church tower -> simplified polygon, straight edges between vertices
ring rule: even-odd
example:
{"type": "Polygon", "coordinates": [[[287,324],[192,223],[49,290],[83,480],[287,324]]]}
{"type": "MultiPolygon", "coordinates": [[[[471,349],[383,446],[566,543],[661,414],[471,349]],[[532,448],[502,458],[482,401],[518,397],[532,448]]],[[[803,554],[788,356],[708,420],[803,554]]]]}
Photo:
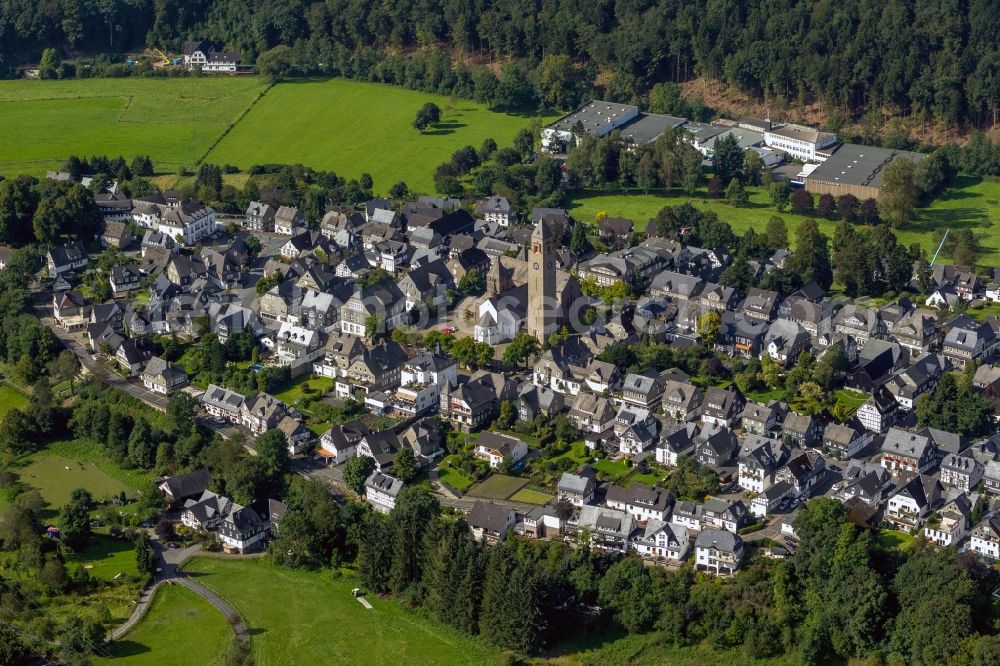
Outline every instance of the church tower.
{"type": "Polygon", "coordinates": [[[527,332],[542,343],[558,326],[558,305],[556,301],[556,281],[557,277],[555,235],[549,222],[543,217],[533,231],[531,238],[531,247],[528,259],[528,289],[527,332]]]}
{"type": "Polygon", "coordinates": [[[487,298],[496,296],[513,288],[513,280],[512,271],[503,264],[500,256],[494,258],[486,277],[486,285],[485,292],[487,298]]]}

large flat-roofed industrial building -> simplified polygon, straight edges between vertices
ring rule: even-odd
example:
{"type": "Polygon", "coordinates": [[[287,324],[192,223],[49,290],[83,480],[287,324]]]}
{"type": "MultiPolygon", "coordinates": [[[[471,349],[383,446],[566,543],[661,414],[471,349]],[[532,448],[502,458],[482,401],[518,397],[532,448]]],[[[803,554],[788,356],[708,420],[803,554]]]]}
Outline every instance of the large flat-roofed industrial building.
{"type": "Polygon", "coordinates": [[[597,100],[593,100],[559,119],[542,129],[542,148],[548,153],[564,153],[573,147],[583,135],[602,137],[617,129],[621,131],[623,137],[637,144],[650,143],[669,129],[677,127],[684,123],[684,119],[665,115],[641,113],[637,106],[597,100]]]}
{"type": "Polygon", "coordinates": [[[850,193],[859,199],[878,198],[885,169],[894,160],[904,158],[917,162],[927,156],[922,153],[853,144],[842,144],[832,155],[812,171],[805,179],[805,189],[812,193],[838,196],[850,193]]]}

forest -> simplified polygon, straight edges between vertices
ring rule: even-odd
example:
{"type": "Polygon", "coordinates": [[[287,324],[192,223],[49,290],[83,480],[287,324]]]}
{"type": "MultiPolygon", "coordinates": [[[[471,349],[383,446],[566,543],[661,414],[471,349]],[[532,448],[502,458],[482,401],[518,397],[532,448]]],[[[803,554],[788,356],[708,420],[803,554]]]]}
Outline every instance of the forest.
{"type": "Polygon", "coordinates": [[[29,0],[0,0],[0,72],[13,76],[18,65],[38,62],[44,48],[64,49],[64,56],[114,54],[155,46],[176,51],[189,39],[209,39],[241,53],[245,64],[280,46],[290,70],[300,74],[330,74],[482,97],[501,89],[503,101],[568,109],[595,92],[615,101],[639,101],[658,84],[668,84],[649,97],[660,112],[697,115],[669,86],[700,76],[731,85],[769,103],[778,112],[812,101],[822,102],[829,112],[859,118],[866,113],[912,116],[948,125],[984,127],[997,122],[1000,103],[1000,14],[991,0],[956,3],[928,0],[842,1],[776,0],[635,0],[446,0],[366,2],[362,0],[257,0],[253,2],[194,0],[71,0],[42,4],[29,0]],[[499,78],[485,64],[503,63],[499,78]]]}

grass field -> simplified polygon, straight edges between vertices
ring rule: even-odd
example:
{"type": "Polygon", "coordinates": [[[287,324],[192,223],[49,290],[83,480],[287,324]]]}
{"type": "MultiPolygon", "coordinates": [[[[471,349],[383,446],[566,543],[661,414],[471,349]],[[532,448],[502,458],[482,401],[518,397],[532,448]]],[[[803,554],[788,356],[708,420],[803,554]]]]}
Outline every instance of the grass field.
{"type": "Polygon", "coordinates": [[[856,410],[868,400],[868,394],[858,391],[845,388],[835,391],[836,400],[845,404],[856,410]]]}
{"type": "Polygon", "coordinates": [[[62,440],[51,443],[44,449],[17,459],[12,468],[18,475],[20,481],[31,488],[37,489],[48,504],[52,515],[69,500],[72,490],[82,487],[89,491],[97,501],[125,491],[127,496],[134,497],[137,490],[148,484],[152,477],[150,473],[122,469],[105,458],[96,443],[80,440],[62,440]]]}
{"type": "Polygon", "coordinates": [[[71,554],[67,560],[67,564],[71,570],[77,565],[83,565],[91,577],[104,580],[112,580],[119,574],[130,576],[138,575],[135,558],[135,547],[132,541],[114,538],[106,535],[95,535],[91,537],[87,550],[80,553],[71,554]]]}
{"type": "Polygon", "coordinates": [[[593,464],[594,469],[610,476],[613,481],[624,477],[629,473],[629,469],[624,461],[612,461],[605,458],[593,464]]]}
{"type": "Polygon", "coordinates": [[[485,499],[506,500],[523,488],[529,480],[500,474],[493,474],[470,490],[467,494],[468,496],[485,499]]]}
{"type": "Polygon", "coordinates": [[[176,585],[164,585],[159,589],[147,614],[139,624],[121,640],[111,644],[107,649],[112,658],[98,659],[94,663],[134,666],[180,666],[190,664],[203,664],[207,666],[222,663],[225,652],[231,642],[232,632],[222,614],[192,591],[176,585]]]}
{"type": "MultiPolygon", "coordinates": [[[[720,219],[729,223],[738,235],[752,227],[760,233],[774,214],[784,218],[794,243],[794,229],[808,216],[799,216],[788,212],[780,213],[771,206],[769,197],[763,188],[749,188],[750,206],[737,208],[721,200],[709,199],[704,189],[692,196],[674,192],[645,194],[639,191],[608,190],[585,192],[573,197],[566,206],[576,219],[593,223],[597,213],[603,211],[612,216],[624,217],[636,221],[638,229],[644,231],[648,219],[655,216],[662,207],[690,203],[697,208],[716,212],[720,219]]],[[[933,231],[940,227],[970,227],[980,239],[982,250],[979,265],[990,266],[1000,262],[1000,180],[962,177],[957,179],[954,185],[927,208],[921,209],[913,222],[895,231],[901,243],[907,246],[916,241],[931,255],[936,248],[933,239],[933,231]]],[[[820,229],[831,237],[838,222],[818,218],[820,229]]]]}
{"type": "Polygon", "coordinates": [[[355,178],[365,171],[373,176],[376,191],[384,192],[396,182],[404,181],[412,188],[427,192],[433,191],[433,172],[437,165],[447,160],[456,149],[470,145],[478,148],[485,138],[494,138],[500,146],[509,145],[517,131],[530,123],[530,117],[496,113],[479,104],[390,86],[338,79],[280,84],[269,91],[254,108],[208,155],[207,161],[232,164],[245,168],[258,163],[299,163],[316,168],[332,170],[345,177],[355,178]],[[426,102],[435,102],[442,110],[441,124],[421,134],[411,125],[418,109],[426,102]]]}
{"type": "Polygon", "coordinates": [[[542,506],[546,504],[553,499],[553,495],[526,488],[523,488],[509,497],[511,501],[542,506]]]}
{"type": "Polygon", "coordinates": [[[177,164],[194,164],[231,123],[236,121],[266,86],[256,77],[219,77],[214,78],[142,79],[102,79],[51,81],[16,80],[0,82],[0,127],[4,127],[4,141],[0,143],[0,173],[8,174],[24,172],[39,175],[56,168],[71,154],[90,156],[96,154],[123,155],[128,159],[137,154],[149,154],[160,171],[172,171],[177,164]]]}
{"type": "Polygon", "coordinates": [[[366,611],[350,593],[358,583],[354,576],[331,577],[329,573],[282,569],[265,560],[231,561],[197,557],[186,563],[185,570],[197,577],[198,581],[225,597],[244,617],[252,634],[252,645],[256,666],[277,666],[288,664],[392,664],[399,666],[427,664],[497,664],[498,656],[495,651],[447,627],[439,625],[400,607],[394,602],[371,594],[367,598],[374,608],[366,611]]]}
{"type": "Polygon", "coordinates": [[[9,411],[16,408],[23,409],[28,403],[28,398],[20,391],[6,383],[0,383],[0,419],[9,411]]]}
{"type": "Polygon", "coordinates": [[[447,464],[458,457],[453,455],[442,459],[437,468],[438,479],[460,493],[464,493],[474,485],[474,481],[470,479],[458,469],[447,464]]]}
{"type": "Polygon", "coordinates": [[[333,379],[326,377],[321,377],[309,375],[304,375],[293,380],[289,387],[274,396],[290,405],[294,405],[296,401],[303,397],[305,387],[309,387],[313,392],[311,397],[319,397],[321,393],[333,387],[333,379]]]}
{"type": "Polygon", "coordinates": [[[902,531],[895,530],[879,529],[876,538],[880,545],[887,549],[897,550],[903,552],[911,550],[914,546],[916,541],[915,537],[902,531]]]}

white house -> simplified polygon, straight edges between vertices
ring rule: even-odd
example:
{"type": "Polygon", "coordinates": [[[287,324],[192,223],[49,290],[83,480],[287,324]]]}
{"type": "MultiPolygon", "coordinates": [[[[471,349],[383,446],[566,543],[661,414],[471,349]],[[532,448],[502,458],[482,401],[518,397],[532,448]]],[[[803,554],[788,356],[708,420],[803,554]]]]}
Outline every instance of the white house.
{"type": "Polygon", "coordinates": [[[477,434],[475,456],[488,461],[491,468],[498,468],[507,457],[515,464],[527,455],[528,448],[525,442],[508,435],[484,431],[477,434]]]}
{"type": "Polygon", "coordinates": [[[396,498],[403,487],[403,482],[395,478],[378,471],[374,471],[365,482],[365,497],[375,510],[381,513],[389,513],[395,506],[396,498]]]}
{"type": "Polygon", "coordinates": [[[1000,558],[1000,516],[994,516],[984,520],[973,529],[969,546],[970,551],[992,562],[1000,558]]]}
{"type": "Polygon", "coordinates": [[[687,556],[690,545],[688,529],[682,525],[655,519],[651,519],[647,522],[642,536],[636,539],[634,543],[635,550],[644,557],[663,558],[679,562],[687,556]]]}
{"type": "Polygon", "coordinates": [[[944,547],[956,544],[966,536],[971,526],[972,503],[967,495],[959,494],[937,511],[935,516],[930,517],[924,527],[924,539],[944,547]]]}
{"type": "Polygon", "coordinates": [[[163,395],[168,395],[187,384],[188,378],[182,366],[166,361],[159,357],[154,356],[149,360],[140,376],[144,386],[149,391],[163,395]]]}
{"type": "Polygon", "coordinates": [[[703,571],[721,576],[727,576],[732,575],[739,569],[744,553],[743,541],[740,536],[726,530],[706,529],[699,534],[695,542],[695,567],[697,571],[703,571]]]}
{"type": "Polygon", "coordinates": [[[238,69],[241,57],[236,53],[217,51],[211,42],[203,41],[186,43],[183,56],[183,62],[186,69],[191,70],[198,68],[204,73],[235,73],[238,69]]]}
{"type": "Polygon", "coordinates": [[[479,317],[475,326],[473,336],[476,341],[492,345],[496,345],[514,338],[518,330],[523,326],[525,316],[523,303],[511,303],[506,299],[500,299],[493,297],[484,300],[479,306],[478,313],[479,317]]]}
{"type": "Polygon", "coordinates": [[[408,417],[419,415],[437,408],[439,402],[441,387],[451,384],[457,384],[457,365],[454,360],[437,353],[425,352],[407,361],[403,366],[400,376],[400,386],[392,396],[393,409],[408,417]]]}
{"type": "Polygon", "coordinates": [[[776,510],[784,500],[787,497],[792,493],[793,487],[786,481],[781,481],[770,486],[762,492],[755,496],[751,502],[750,509],[751,514],[758,518],[762,518],[776,510]]]}

